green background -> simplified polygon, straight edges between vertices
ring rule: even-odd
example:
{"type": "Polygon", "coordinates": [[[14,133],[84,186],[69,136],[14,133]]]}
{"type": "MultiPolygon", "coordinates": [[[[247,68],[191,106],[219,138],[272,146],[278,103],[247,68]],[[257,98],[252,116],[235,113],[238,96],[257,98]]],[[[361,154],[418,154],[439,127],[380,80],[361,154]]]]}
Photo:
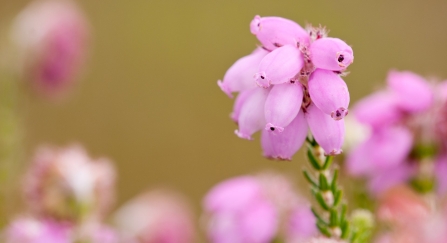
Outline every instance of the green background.
{"type": "MultiPolygon", "coordinates": [[[[82,0],[78,2],[88,15],[93,31],[93,43],[87,67],[79,83],[69,99],[56,103],[36,97],[27,98],[22,104],[25,150],[25,159],[29,159],[37,145],[46,143],[64,146],[76,142],[83,144],[92,156],[106,156],[114,161],[118,170],[118,205],[143,190],[161,185],[172,187],[187,195],[199,211],[201,198],[211,186],[226,178],[267,168],[273,168],[296,176],[302,183],[300,170],[304,163],[303,153],[296,154],[292,162],[270,161],[261,157],[259,138],[251,142],[239,139],[234,135],[235,125],[229,118],[233,103],[215,84],[235,60],[251,52],[258,42],[249,30],[249,23],[256,14],[263,16],[280,16],[294,20],[303,26],[307,23],[328,26],[330,36],[341,38],[354,48],[355,61],[349,68],[350,74],[345,78],[351,93],[351,103],[383,85],[388,69],[410,70],[431,78],[440,79],[447,77],[447,1],[385,0],[367,1],[363,0],[221,1],[82,0]]],[[[13,18],[28,1],[20,0],[0,0],[0,23],[2,39],[13,18]]]]}

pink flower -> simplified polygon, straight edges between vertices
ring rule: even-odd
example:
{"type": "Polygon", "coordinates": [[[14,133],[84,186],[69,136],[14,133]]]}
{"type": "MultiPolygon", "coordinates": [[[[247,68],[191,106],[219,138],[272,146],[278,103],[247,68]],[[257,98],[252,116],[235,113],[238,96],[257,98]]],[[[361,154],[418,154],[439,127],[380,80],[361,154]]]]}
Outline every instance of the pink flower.
{"type": "Polygon", "coordinates": [[[408,182],[418,176],[422,178],[434,177],[425,171],[428,163],[430,168],[434,168],[433,163],[422,161],[427,158],[432,158],[435,154],[428,154],[443,147],[441,125],[445,114],[442,108],[446,102],[446,84],[434,85],[429,83],[423,78],[416,74],[406,71],[390,71],[387,77],[387,88],[371,95],[358,102],[353,109],[354,116],[361,123],[369,127],[371,132],[367,138],[352,149],[347,157],[346,168],[351,175],[368,178],[369,190],[377,196],[391,186],[408,182]]]}
{"type": "Polygon", "coordinates": [[[22,217],[14,220],[6,229],[4,233],[6,243],[69,243],[73,242],[72,233],[69,226],[49,220],[39,220],[32,218],[26,217],[22,217]]]}
{"type": "Polygon", "coordinates": [[[268,172],[259,174],[254,176],[241,176],[229,179],[220,183],[211,189],[204,199],[204,206],[207,230],[210,242],[217,243],[266,243],[271,242],[274,238],[301,239],[307,239],[316,235],[315,219],[307,203],[297,195],[294,188],[289,180],[283,176],[275,173],[268,172]]]}
{"type": "Polygon", "coordinates": [[[87,44],[89,37],[89,27],[81,10],[77,7],[75,3],[69,0],[55,1],[57,0],[45,0],[43,1],[34,1],[19,14],[14,24],[12,36],[18,47],[20,52],[20,71],[25,79],[38,91],[49,96],[59,96],[71,87],[85,58],[87,44]]]}
{"type": "Polygon", "coordinates": [[[183,197],[174,192],[163,190],[155,190],[143,194],[131,200],[121,207],[116,213],[114,219],[124,238],[122,242],[143,243],[190,243],[195,242],[194,222],[191,210],[183,197]]]}
{"type": "Polygon", "coordinates": [[[350,100],[348,88],[340,75],[353,61],[353,49],[339,39],[326,37],[324,28],[310,28],[307,32],[293,21],[278,17],[265,17],[255,16],[250,25],[251,33],[257,37],[263,48],[258,48],[251,54],[238,60],[226,73],[223,81],[217,83],[225,93],[231,97],[233,92],[239,92],[231,117],[240,126],[236,133],[239,137],[251,140],[253,134],[263,129],[262,146],[266,157],[274,159],[289,160],[303,144],[309,127],[316,140],[322,147],[326,154],[334,155],[342,152],[341,147],[344,135],[344,124],[343,119],[348,113],[348,108],[350,100]]]}
{"type": "Polygon", "coordinates": [[[62,149],[47,147],[42,147],[38,149],[33,159],[24,179],[23,189],[27,203],[34,213],[45,216],[65,220],[75,220],[90,218],[102,218],[114,201],[114,192],[115,172],[111,163],[106,159],[93,160],[89,157],[84,149],[78,146],[73,146],[62,149]]]}

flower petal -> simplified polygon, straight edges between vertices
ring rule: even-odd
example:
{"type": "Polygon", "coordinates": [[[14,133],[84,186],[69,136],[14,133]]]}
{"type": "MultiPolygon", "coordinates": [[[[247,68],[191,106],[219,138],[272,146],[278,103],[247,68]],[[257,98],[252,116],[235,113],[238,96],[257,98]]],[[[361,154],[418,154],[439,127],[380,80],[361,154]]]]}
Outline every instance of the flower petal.
{"type": "Polygon", "coordinates": [[[346,84],[340,76],[332,71],[325,70],[321,69],[316,69],[310,76],[308,84],[310,97],[316,106],[325,113],[330,115],[334,120],[339,120],[344,118],[348,113],[348,107],[350,99],[348,88],[346,84]]]}
{"type": "Polygon", "coordinates": [[[328,115],[322,112],[319,108],[312,103],[307,109],[305,116],[309,127],[313,136],[318,143],[323,149],[327,155],[336,155],[342,152],[341,148],[343,143],[345,129],[344,124],[344,120],[334,120],[328,115]]]}
{"type": "Polygon", "coordinates": [[[254,91],[252,90],[257,89],[259,88],[257,87],[253,88],[255,89],[246,90],[239,93],[236,99],[233,107],[233,111],[230,116],[232,120],[236,123],[238,123],[238,121],[241,110],[247,99],[254,91]]]}
{"type": "Polygon", "coordinates": [[[321,38],[313,42],[310,47],[310,54],[312,62],[316,68],[318,68],[335,71],[340,71],[344,70],[352,63],[354,59],[353,52],[352,48],[343,41],[337,38],[321,38]]]}
{"type": "Polygon", "coordinates": [[[397,106],[396,96],[390,92],[379,92],[368,96],[359,101],[353,108],[353,113],[354,115],[360,123],[368,124],[374,128],[378,128],[392,124],[396,123],[401,119],[402,115],[397,106]]]}
{"type": "Polygon", "coordinates": [[[418,75],[408,71],[399,72],[397,71],[390,71],[387,78],[387,84],[395,94],[397,99],[397,103],[398,107],[406,111],[411,112],[418,112],[423,111],[430,107],[433,102],[433,92],[430,86],[425,79],[418,75]]]}
{"type": "Polygon", "coordinates": [[[406,158],[409,154],[413,143],[413,138],[411,132],[407,129],[403,127],[387,127],[374,131],[371,137],[352,151],[347,158],[347,167],[350,173],[354,175],[372,175],[396,166],[404,162],[406,158]]]}
{"type": "Polygon", "coordinates": [[[304,117],[304,112],[299,112],[293,121],[285,128],[283,132],[279,133],[273,133],[268,130],[264,130],[262,133],[261,142],[263,150],[263,155],[268,158],[274,159],[285,160],[291,160],[292,156],[298,151],[304,142],[307,135],[308,131],[307,123],[304,117]]]}
{"type": "Polygon", "coordinates": [[[236,211],[244,208],[250,205],[254,201],[259,200],[262,196],[261,188],[259,184],[255,178],[250,176],[241,176],[226,180],[220,183],[215,186],[209,191],[204,199],[203,203],[205,208],[208,212],[225,211],[236,211]]]}
{"type": "Polygon", "coordinates": [[[299,25],[293,21],[284,18],[278,17],[261,17],[257,14],[250,24],[251,33],[255,35],[264,47],[269,50],[273,50],[277,48],[282,46],[287,45],[297,46],[297,42],[303,45],[309,45],[309,34],[299,25]]]}
{"type": "Polygon", "coordinates": [[[264,110],[265,102],[269,92],[269,89],[256,88],[251,91],[251,93],[242,106],[240,112],[238,121],[239,129],[234,132],[241,138],[252,140],[251,135],[265,127],[265,119],[264,110]]]}
{"type": "Polygon", "coordinates": [[[294,119],[300,110],[303,98],[303,89],[301,84],[297,83],[285,83],[283,84],[275,85],[271,90],[267,98],[265,105],[265,119],[267,123],[265,129],[272,131],[278,132],[282,132],[287,125],[294,119]]]}
{"type": "Polygon", "coordinates": [[[219,80],[218,85],[222,90],[225,93],[232,99],[232,92],[240,92],[252,88],[256,87],[256,83],[253,80],[253,76],[257,71],[260,62],[268,53],[267,51],[261,48],[257,48],[249,55],[243,57],[238,60],[229,68],[225,74],[223,81],[219,80]]]}
{"type": "Polygon", "coordinates": [[[244,211],[240,223],[240,229],[244,236],[244,242],[251,243],[264,243],[271,242],[275,236],[278,226],[278,216],[276,211],[272,204],[267,201],[263,201],[259,200],[244,211]]]}
{"type": "Polygon", "coordinates": [[[279,84],[287,82],[294,78],[297,73],[303,68],[304,62],[302,55],[298,48],[290,45],[286,45],[276,49],[265,56],[259,64],[258,73],[256,73],[254,77],[257,84],[261,87],[265,88],[270,86],[270,84],[279,84]]]}

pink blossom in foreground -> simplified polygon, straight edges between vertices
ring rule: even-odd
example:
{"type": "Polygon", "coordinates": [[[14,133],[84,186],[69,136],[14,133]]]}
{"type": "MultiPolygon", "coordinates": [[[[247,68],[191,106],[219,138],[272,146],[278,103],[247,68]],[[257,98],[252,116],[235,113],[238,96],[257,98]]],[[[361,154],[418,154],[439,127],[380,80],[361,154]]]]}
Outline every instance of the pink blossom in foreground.
{"type": "Polygon", "coordinates": [[[438,176],[439,171],[446,171],[442,154],[446,154],[447,148],[444,144],[445,136],[445,107],[447,107],[447,83],[431,84],[420,76],[408,71],[390,71],[387,78],[387,87],[359,101],[354,107],[352,112],[358,122],[369,127],[370,132],[368,137],[353,147],[348,154],[346,163],[348,172],[354,176],[367,178],[370,190],[374,195],[378,195],[393,185],[403,184],[415,179],[428,181],[436,178],[438,185],[438,192],[445,192],[447,183],[442,176],[438,176]],[[437,159],[436,166],[437,170],[433,170],[437,159]]]}
{"type": "Polygon", "coordinates": [[[114,201],[114,191],[115,173],[114,168],[108,160],[103,158],[94,160],[90,158],[84,149],[79,146],[72,146],[67,148],[60,148],[42,147],[38,149],[33,159],[25,176],[23,186],[24,194],[26,202],[33,212],[39,215],[65,220],[76,221],[81,219],[92,218],[99,219],[103,217],[114,201]]]}
{"type": "Polygon", "coordinates": [[[194,230],[194,226],[195,222],[193,218],[191,210],[183,197],[174,192],[163,190],[157,190],[144,193],[128,202],[120,208],[115,214],[114,221],[123,236],[123,242],[142,243],[190,243],[195,242],[196,236],[194,230]]]}
{"type": "Polygon", "coordinates": [[[74,2],[69,0],[43,0],[31,2],[17,17],[14,23],[12,37],[19,50],[20,60],[20,70],[24,79],[30,82],[31,86],[40,92],[50,96],[58,96],[66,91],[72,86],[86,55],[86,49],[89,36],[89,28],[84,15],[74,2]]]}
{"type": "Polygon", "coordinates": [[[71,233],[69,226],[49,220],[38,220],[33,218],[27,217],[20,217],[11,222],[7,227],[4,232],[5,242],[8,243],[72,243],[73,241],[71,233]]]}
{"type": "Polygon", "coordinates": [[[379,207],[377,211],[377,216],[378,220],[387,223],[389,231],[380,233],[375,242],[380,243],[418,243],[422,242],[427,243],[445,243],[447,238],[447,212],[445,208],[439,207],[439,202],[429,197],[424,198],[409,189],[405,187],[396,187],[386,192],[380,201],[379,207]]]}
{"type": "Polygon", "coordinates": [[[211,189],[204,199],[204,207],[208,239],[214,243],[267,243],[276,238],[282,238],[290,240],[307,239],[316,235],[315,219],[310,210],[310,207],[299,198],[290,182],[283,176],[273,173],[264,173],[254,176],[241,176],[229,179],[220,183],[211,189]]]}
{"type": "Polygon", "coordinates": [[[324,28],[309,28],[307,31],[293,21],[279,17],[265,17],[255,16],[250,25],[250,30],[258,39],[262,46],[257,48],[254,52],[236,61],[225,74],[223,81],[218,80],[218,84],[224,93],[231,97],[233,92],[239,92],[231,117],[238,125],[239,129],[235,131],[236,135],[242,138],[251,140],[254,133],[262,130],[262,146],[265,156],[273,159],[290,160],[303,144],[309,127],[316,140],[328,155],[335,155],[342,152],[341,148],[344,136],[344,118],[348,113],[350,98],[347,86],[340,76],[353,61],[353,49],[340,39],[326,37],[326,32],[324,28]]]}

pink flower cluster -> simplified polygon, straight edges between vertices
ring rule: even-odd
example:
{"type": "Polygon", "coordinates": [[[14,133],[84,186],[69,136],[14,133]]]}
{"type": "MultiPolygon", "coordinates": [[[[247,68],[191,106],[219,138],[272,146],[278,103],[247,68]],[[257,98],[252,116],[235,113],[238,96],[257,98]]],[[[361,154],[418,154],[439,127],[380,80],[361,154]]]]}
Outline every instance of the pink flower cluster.
{"type": "Polygon", "coordinates": [[[156,190],[142,194],[124,205],[114,214],[116,228],[108,227],[104,222],[110,208],[114,202],[115,170],[112,164],[106,159],[91,159],[83,148],[79,146],[72,146],[64,149],[47,147],[41,147],[34,157],[24,178],[23,189],[28,209],[10,223],[4,231],[1,241],[8,243],[68,243],[75,242],[98,243],[116,243],[120,242],[133,243],[193,243],[195,238],[194,218],[188,205],[182,197],[173,192],[162,190],[156,190]]]}
{"type": "Polygon", "coordinates": [[[262,129],[262,146],[266,157],[275,159],[290,160],[294,153],[302,146],[309,128],[317,142],[321,145],[327,155],[340,154],[344,136],[344,125],[343,118],[347,115],[350,98],[347,86],[340,76],[353,61],[353,49],[340,39],[326,37],[326,29],[309,27],[307,31],[293,21],[278,17],[265,17],[255,16],[250,25],[251,33],[257,37],[261,44],[253,53],[238,60],[229,68],[224,77],[223,81],[218,81],[219,87],[231,98],[233,92],[239,92],[231,117],[238,124],[239,129],[234,132],[240,137],[246,139],[252,139],[252,135],[262,129]]]}
{"type": "Polygon", "coordinates": [[[366,177],[369,181],[369,186],[372,193],[377,194],[393,185],[408,181],[415,175],[419,173],[427,173],[427,169],[434,176],[433,168],[422,168],[424,166],[434,167],[432,161],[425,163],[421,160],[432,159],[438,160],[440,168],[445,172],[447,163],[442,155],[445,150],[440,142],[444,140],[438,136],[442,134],[439,129],[445,129],[444,115],[442,111],[445,107],[447,95],[447,82],[436,85],[428,83],[423,77],[408,71],[390,71],[387,78],[387,88],[371,95],[358,102],[353,109],[353,113],[358,122],[369,127],[371,131],[370,136],[352,149],[347,158],[347,170],[354,176],[366,177]],[[437,151],[436,154],[421,154],[420,148],[427,148],[431,151],[437,151]]]}
{"type": "Polygon", "coordinates": [[[85,58],[89,35],[89,27],[83,12],[77,7],[76,3],[70,0],[43,0],[41,1],[33,1],[17,16],[13,28],[12,37],[18,48],[19,53],[19,72],[30,84],[37,91],[50,96],[59,96],[70,88],[73,84],[85,58]]]}
{"type": "Polygon", "coordinates": [[[204,199],[205,218],[209,240],[213,243],[266,243],[271,242],[275,239],[282,239],[286,242],[303,242],[318,234],[315,224],[315,218],[310,209],[309,205],[300,198],[296,193],[290,182],[285,178],[277,174],[267,173],[254,176],[241,176],[229,179],[220,183],[211,189],[204,199]]]}

